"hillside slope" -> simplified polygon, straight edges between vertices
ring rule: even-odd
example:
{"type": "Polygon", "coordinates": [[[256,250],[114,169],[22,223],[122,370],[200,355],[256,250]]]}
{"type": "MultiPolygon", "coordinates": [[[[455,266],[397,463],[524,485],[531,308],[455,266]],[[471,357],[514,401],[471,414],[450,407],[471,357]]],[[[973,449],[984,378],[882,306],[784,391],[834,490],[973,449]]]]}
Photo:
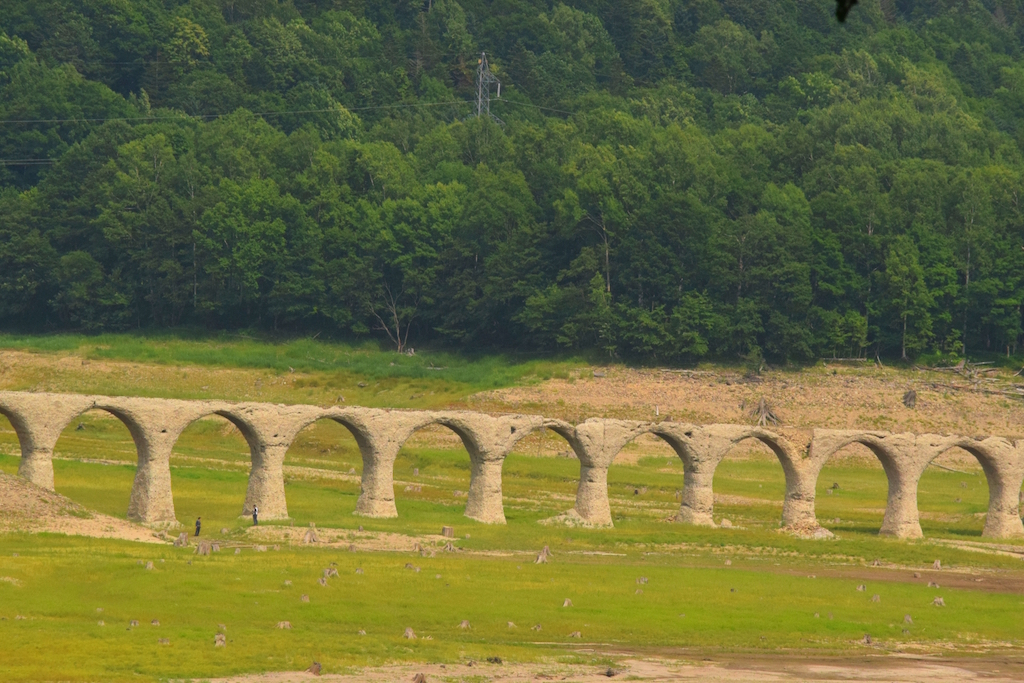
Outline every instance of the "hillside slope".
{"type": "Polygon", "coordinates": [[[6,0],[0,23],[0,323],[32,330],[119,330],[145,328],[259,329],[377,339],[399,350],[422,345],[543,352],[572,348],[662,364],[710,358],[800,360],[831,356],[1014,355],[1021,351],[1024,292],[1024,80],[1022,7],[1006,0],[863,1],[841,25],[829,0],[434,0],[430,2],[141,0],[6,0]]]}
{"type": "Polygon", "coordinates": [[[0,473],[0,533],[7,532],[55,533],[156,543],[162,543],[151,530],[125,520],[89,511],[82,506],[54,492],[45,490],[17,477],[0,473]]]}

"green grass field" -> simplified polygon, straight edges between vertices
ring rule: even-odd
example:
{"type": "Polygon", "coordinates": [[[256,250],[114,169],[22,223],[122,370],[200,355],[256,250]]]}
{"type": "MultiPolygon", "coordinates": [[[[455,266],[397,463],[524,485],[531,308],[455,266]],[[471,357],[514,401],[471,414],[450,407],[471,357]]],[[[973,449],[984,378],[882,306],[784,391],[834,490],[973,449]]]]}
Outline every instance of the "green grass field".
{"type": "MultiPolygon", "coordinates": [[[[361,461],[354,439],[344,428],[323,420],[301,432],[286,459],[286,493],[291,519],[270,526],[309,525],[356,538],[393,533],[431,545],[443,525],[454,526],[459,550],[422,558],[418,553],[281,545],[280,550],[255,553],[248,520],[240,518],[248,474],[248,449],[241,435],[224,420],[211,418],[195,423],[181,436],[171,460],[176,515],[186,528],[201,514],[205,537],[222,541],[225,550],[204,558],[174,547],[46,534],[0,534],[0,677],[6,680],[133,681],[210,678],[248,672],[304,669],[316,658],[329,673],[396,661],[454,662],[500,656],[505,661],[605,661],[602,650],[637,651],[663,647],[682,653],[832,653],[1020,651],[1024,635],[1024,568],[1017,556],[970,551],[956,542],[980,542],[988,493],[980,466],[958,465],[959,473],[931,467],[920,482],[919,499],[925,540],[909,542],[877,537],[887,494],[885,475],[877,461],[844,458],[826,465],[816,494],[819,520],[838,535],[835,541],[803,541],[777,531],[784,488],[783,471],[771,455],[741,446],[716,471],[716,519],[731,519],[733,529],[701,529],[673,523],[684,468],[664,443],[632,444],[608,476],[615,528],[589,531],[537,523],[572,508],[579,471],[575,458],[544,456],[559,449],[555,435],[525,441],[504,463],[507,526],[487,526],[463,517],[470,468],[467,453],[439,435],[419,435],[401,452],[395,468],[398,519],[380,520],[354,517],[361,461]],[[944,576],[960,576],[955,587],[927,588],[933,560],[942,559],[944,576]],[[548,564],[533,564],[535,554],[547,544],[554,554],[548,564]],[[324,588],[316,582],[328,566],[339,570],[324,588]],[[226,627],[227,647],[212,644],[221,623],[226,627]],[[411,642],[401,636],[408,626],[421,637],[411,642]],[[874,641],[869,651],[859,642],[867,632],[874,641]],[[969,584],[965,570],[989,583],[969,584]],[[287,619],[292,630],[275,628],[287,619]]],[[[68,426],[56,446],[55,489],[94,511],[124,517],[134,474],[135,450],[125,426],[105,413],[89,412],[68,426]]],[[[466,380],[433,379],[435,390],[454,396],[496,382],[528,381],[559,368],[556,363],[498,369],[500,362],[467,360],[466,380]]],[[[249,341],[219,352],[198,342],[170,340],[151,359],[174,370],[176,363],[238,363],[249,341]]],[[[82,356],[128,355],[129,341],[50,337],[33,351],[58,355],[72,345],[82,356]]],[[[0,472],[17,472],[18,443],[9,424],[0,417],[0,472]]],[[[317,345],[304,341],[274,360],[270,351],[251,363],[286,363],[317,345]]],[[[320,375],[345,371],[350,382],[375,371],[326,369],[320,375]]],[[[154,392],[156,380],[132,380],[154,392]]],[[[392,372],[365,352],[380,372],[392,372]]]]}
{"type": "Polygon", "coordinates": [[[14,535],[0,539],[0,568],[22,585],[3,585],[5,671],[16,680],[151,680],[159,678],[200,678],[263,670],[300,669],[316,658],[330,671],[397,660],[454,661],[498,656],[510,662],[571,655],[571,632],[580,630],[583,642],[639,647],[666,646],[714,650],[767,651],[781,648],[844,651],[867,632],[891,650],[921,642],[941,641],[964,646],[990,641],[1015,641],[1019,636],[1020,597],[943,589],[945,609],[929,605],[936,591],[921,585],[871,583],[868,593],[856,592],[852,580],[798,577],[765,570],[807,568],[807,561],[791,556],[736,559],[730,568],[686,556],[650,555],[629,547],[620,557],[572,555],[560,547],[552,563],[537,566],[526,556],[489,557],[443,553],[432,559],[397,553],[362,553],[300,548],[195,557],[186,550],[47,536],[32,538],[14,535]],[[223,650],[212,647],[219,624],[225,624],[229,643],[223,650]],[[331,565],[340,573],[324,589],[315,581],[331,565]],[[417,631],[416,642],[401,638],[406,626],[417,631]],[[282,619],[292,622],[289,632],[274,628],[282,619]],[[469,632],[456,628],[463,618],[472,622],[469,632]],[[636,592],[639,576],[648,578],[641,595],[636,592]],[[903,634],[905,614],[913,615],[913,622],[903,634]],[[418,573],[404,568],[409,561],[422,569],[418,573]],[[873,592],[882,595],[880,604],[868,600],[873,592]],[[170,638],[170,646],[158,645],[157,638],[170,638]],[[154,560],[153,572],[139,564],[154,560]],[[12,622],[15,612],[28,618],[12,622]]]}

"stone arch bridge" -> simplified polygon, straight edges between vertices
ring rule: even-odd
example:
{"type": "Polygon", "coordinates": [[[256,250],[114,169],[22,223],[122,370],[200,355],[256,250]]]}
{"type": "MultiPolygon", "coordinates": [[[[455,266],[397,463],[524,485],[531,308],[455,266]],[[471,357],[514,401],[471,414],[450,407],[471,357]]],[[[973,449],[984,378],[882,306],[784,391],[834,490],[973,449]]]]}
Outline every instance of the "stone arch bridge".
{"type": "Polygon", "coordinates": [[[300,430],[322,418],[336,421],[351,431],[361,451],[363,471],[356,514],[373,517],[397,517],[392,470],[401,445],[417,430],[435,423],[449,428],[461,438],[471,459],[471,480],[465,516],[484,523],[505,523],[502,498],[502,464],[517,442],[535,430],[550,429],[566,440],[581,464],[575,507],[566,514],[584,525],[610,526],[612,521],[607,488],[607,472],[620,449],[642,434],[653,434],[667,442],[684,462],[684,491],[676,521],[713,527],[713,478],[716,467],[735,445],[750,438],[764,443],[776,455],[785,474],[786,490],[781,523],[786,527],[816,528],[815,487],[822,466],[838,451],[855,442],[866,446],[880,460],[888,480],[888,500],[880,533],[903,538],[922,537],[917,505],[917,483],[929,463],[948,449],[960,447],[978,458],[988,481],[990,499],[983,535],[998,538],[1024,536],[1018,501],[1024,475],[1024,440],[873,431],[814,429],[809,442],[796,445],[781,434],[755,427],[723,424],[704,425],[592,418],[576,425],[535,415],[495,415],[466,411],[423,411],[146,398],[0,391],[0,411],[11,423],[21,443],[19,475],[42,487],[53,489],[53,449],[63,429],[84,412],[99,409],[114,415],[127,426],[137,448],[138,460],[127,517],[148,524],[175,522],[169,458],[178,437],[194,420],[219,414],[237,426],[250,447],[251,467],[242,515],[258,506],[264,519],[287,518],[283,466],[286,452],[300,430]]]}

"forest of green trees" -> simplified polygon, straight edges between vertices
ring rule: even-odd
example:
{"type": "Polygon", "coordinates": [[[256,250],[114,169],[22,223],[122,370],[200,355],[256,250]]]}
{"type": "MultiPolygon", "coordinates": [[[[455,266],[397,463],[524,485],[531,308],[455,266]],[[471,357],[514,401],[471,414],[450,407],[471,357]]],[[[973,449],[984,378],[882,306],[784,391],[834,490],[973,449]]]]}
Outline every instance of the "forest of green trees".
{"type": "Polygon", "coordinates": [[[5,0],[0,5],[0,328],[26,330],[239,329],[375,339],[390,345],[547,352],[577,349],[639,362],[690,363],[705,358],[801,361],[822,357],[1016,354],[1024,331],[1024,3],[1020,0],[862,0],[842,24],[831,0],[5,0]],[[476,72],[481,51],[502,85],[489,116],[476,117],[476,72]]]}

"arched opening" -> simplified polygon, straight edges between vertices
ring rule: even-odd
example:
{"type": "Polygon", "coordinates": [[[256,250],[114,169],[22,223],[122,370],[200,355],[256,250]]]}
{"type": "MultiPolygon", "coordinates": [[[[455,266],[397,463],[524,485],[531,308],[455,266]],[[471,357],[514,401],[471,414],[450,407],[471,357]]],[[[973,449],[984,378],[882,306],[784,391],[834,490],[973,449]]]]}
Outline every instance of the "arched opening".
{"type": "Polygon", "coordinates": [[[352,515],[360,492],[360,481],[363,465],[359,445],[348,427],[330,418],[322,418],[302,429],[291,443],[286,454],[284,466],[285,490],[289,515],[296,525],[306,525],[311,522],[321,526],[335,527],[353,525],[352,515]]]}
{"type": "Polygon", "coordinates": [[[197,517],[202,517],[204,532],[213,534],[223,528],[233,529],[239,525],[239,512],[245,499],[249,472],[251,465],[249,444],[237,425],[221,415],[211,414],[195,420],[184,429],[175,442],[170,457],[171,487],[175,517],[188,528],[192,528],[197,517]]]}
{"type": "Polygon", "coordinates": [[[816,513],[819,524],[835,532],[877,535],[881,527],[887,505],[889,481],[879,458],[871,448],[859,443],[853,443],[845,446],[832,454],[821,470],[816,483],[816,513]]]}
{"type": "Polygon", "coordinates": [[[735,526],[773,528],[779,527],[786,490],[785,472],[775,451],[761,438],[750,436],[734,444],[716,468],[713,480],[714,502],[714,521],[719,524],[723,518],[728,520],[735,526]]]}
{"type": "Polygon", "coordinates": [[[17,474],[18,468],[20,463],[21,449],[19,438],[8,418],[2,413],[0,413],[0,472],[7,474],[13,475],[17,474]]]}
{"type": "Polygon", "coordinates": [[[562,514],[574,506],[580,474],[580,462],[565,436],[550,428],[539,428],[520,439],[506,458],[503,468],[503,487],[505,516],[508,522],[535,522],[562,514]]]}
{"type": "Polygon", "coordinates": [[[466,444],[452,426],[436,422],[418,427],[401,446],[394,464],[394,494],[400,517],[406,519],[412,518],[418,527],[422,524],[424,529],[439,529],[443,525],[464,522],[463,514],[468,500],[472,465],[466,444]]]}
{"type": "Polygon", "coordinates": [[[123,420],[110,412],[100,409],[91,409],[71,420],[61,433],[54,447],[53,462],[55,491],[92,510],[124,519],[127,513],[138,460],[138,451],[131,433],[123,420]]]}
{"type": "Polygon", "coordinates": [[[981,536],[989,503],[989,490],[987,478],[977,456],[960,447],[954,447],[944,452],[932,461],[921,476],[918,487],[918,505],[921,526],[925,535],[981,536]]]}
{"type": "Polygon", "coordinates": [[[683,461],[671,444],[658,434],[649,432],[640,435],[628,443],[616,454],[608,473],[608,494],[614,523],[663,519],[675,516],[682,500],[685,475],[683,461]]]}

